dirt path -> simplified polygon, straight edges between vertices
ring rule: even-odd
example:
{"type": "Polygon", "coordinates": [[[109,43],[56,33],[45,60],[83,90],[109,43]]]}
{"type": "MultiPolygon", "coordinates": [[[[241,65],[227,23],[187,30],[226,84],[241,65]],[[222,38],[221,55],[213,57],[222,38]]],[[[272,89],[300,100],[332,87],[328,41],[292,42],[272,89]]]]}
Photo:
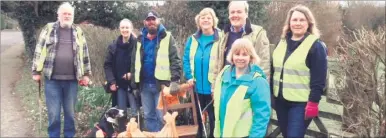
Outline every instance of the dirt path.
{"type": "Polygon", "coordinates": [[[22,37],[20,32],[2,31],[1,34],[1,97],[1,137],[32,137],[32,131],[31,123],[26,120],[27,112],[21,107],[22,105],[20,98],[13,92],[15,82],[19,79],[23,63],[20,57],[24,50],[22,37]]]}

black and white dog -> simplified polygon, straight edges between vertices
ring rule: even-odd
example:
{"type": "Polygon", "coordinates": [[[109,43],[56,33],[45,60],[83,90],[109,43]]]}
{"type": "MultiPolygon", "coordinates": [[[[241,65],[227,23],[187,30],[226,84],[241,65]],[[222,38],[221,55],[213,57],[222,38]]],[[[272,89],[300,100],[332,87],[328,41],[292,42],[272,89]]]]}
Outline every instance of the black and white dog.
{"type": "Polygon", "coordinates": [[[95,125],[86,135],[86,137],[96,137],[96,132],[99,130],[103,131],[104,137],[111,137],[115,134],[113,133],[117,133],[118,125],[118,118],[124,117],[124,110],[118,109],[114,107],[111,108],[105,112],[104,117],[101,117],[101,118],[98,124],[95,125]]]}

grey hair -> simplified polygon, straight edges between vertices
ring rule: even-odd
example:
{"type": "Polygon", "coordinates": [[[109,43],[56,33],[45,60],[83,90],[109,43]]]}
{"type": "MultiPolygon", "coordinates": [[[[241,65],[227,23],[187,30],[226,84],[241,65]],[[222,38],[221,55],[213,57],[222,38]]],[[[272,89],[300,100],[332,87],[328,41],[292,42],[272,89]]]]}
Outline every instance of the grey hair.
{"type": "Polygon", "coordinates": [[[70,9],[73,14],[74,12],[74,7],[68,2],[63,2],[59,7],[57,11],[57,14],[60,14],[63,9],[70,9]]]}

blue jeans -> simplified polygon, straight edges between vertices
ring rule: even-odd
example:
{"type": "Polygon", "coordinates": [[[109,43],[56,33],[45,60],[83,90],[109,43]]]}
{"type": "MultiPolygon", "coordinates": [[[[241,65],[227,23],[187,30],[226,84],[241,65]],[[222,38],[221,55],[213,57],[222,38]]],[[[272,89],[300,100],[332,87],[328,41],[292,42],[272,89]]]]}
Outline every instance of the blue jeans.
{"type": "Polygon", "coordinates": [[[142,105],[144,112],[144,116],[145,128],[150,132],[157,132],[161,130],[163,126],[162,115],[162,111],[157,109],[158,100],[160,93],[156,86],[156,84],[143,84],[142,86],[141,93],[141,97],[142,105]]]}
{"type": "Polygon", "coordinates": [[[60,137],[61,127],[61,109],[63,106],[64,116],[64,137],[74,137],[75,133],[75,116],[74,118],[75,110],[75,105],[77,101],[78,84],[76,80],[50,80],[47,78],[45,78],[45,93],[46,103],[48,115],[48,133],[49,137],[60,137]]]}
{"type": "Polygon", "coordinates": [[[137,108],[138,110],[136,100],[133,94],[134,93],[129,92],[125,89],[121,88],[118,89],[117,97],[117,101],[118,109],[121,109],[125,111],[126,113],[127,109],[127,102],[129,102],[131,110],[131,113],[127,113],[133,116],[134,114],[134,117],[137,113],[137,108]]]}
{"type": "Polygon", "coordinates": [[[117,92],[117,103],[118,109],[120,109],[124,110],[124,112],[125,116],[121,118],[118,119],[118,123],[119,127],[118,132],[122,132],[126,130],[126,126],[128,121],[127,120],[127,103],[130,102],[130,106],[131,110],[130,116],[136,115],[137,111],[136,99],[135,101],[134,96],[131,92],[129,93],[127,89],[121,88],[119,88],[117,92]]]}
{"type": "Polygon", "coordinates": [[[305,120],[304,118],[306,102],[292,102],[288,101],[281,97],[281,94],[279,97],[275,99],[275,104],[277,116],[278,121],[280,129],[284,138],[297,138],[304,137],[306,131],[312,119],[309,119],[305,120]]]}

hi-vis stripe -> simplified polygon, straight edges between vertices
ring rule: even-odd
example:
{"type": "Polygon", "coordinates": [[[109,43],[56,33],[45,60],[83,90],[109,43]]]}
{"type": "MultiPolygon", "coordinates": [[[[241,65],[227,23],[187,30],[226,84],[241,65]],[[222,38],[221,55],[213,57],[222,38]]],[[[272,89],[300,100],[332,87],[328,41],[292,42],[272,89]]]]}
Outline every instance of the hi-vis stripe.
{"type": "MultiPolygon", "coordinates": [[[[287,83],[283,83],[283,86],[281,87],[285,88],[298,89],[310,90],[310,88],[305,84],[301,84],[287,83]]],[[[279,84],[280,82],[276,80],[274,80],[274,85],[278,87],[279,87],[279,84]]]]}
{"type": "Polygon", "coordinates": [[[241,115],[240,119],[244,119],[251,118],[253,114],[252,115],[252,111],[253,110],[249,109],[241,115]]]}
{"type": "MultiPolygon", "coordinates": [[[[310,76],[310,72],[308,71],[303,71],[292,69],[285,69],[282,71],[289,75],[305,76],[310,76]]],[[[274,67],[275,73],[279,73],[281,72],[283,68],[281,67],[274,67]]]]}

